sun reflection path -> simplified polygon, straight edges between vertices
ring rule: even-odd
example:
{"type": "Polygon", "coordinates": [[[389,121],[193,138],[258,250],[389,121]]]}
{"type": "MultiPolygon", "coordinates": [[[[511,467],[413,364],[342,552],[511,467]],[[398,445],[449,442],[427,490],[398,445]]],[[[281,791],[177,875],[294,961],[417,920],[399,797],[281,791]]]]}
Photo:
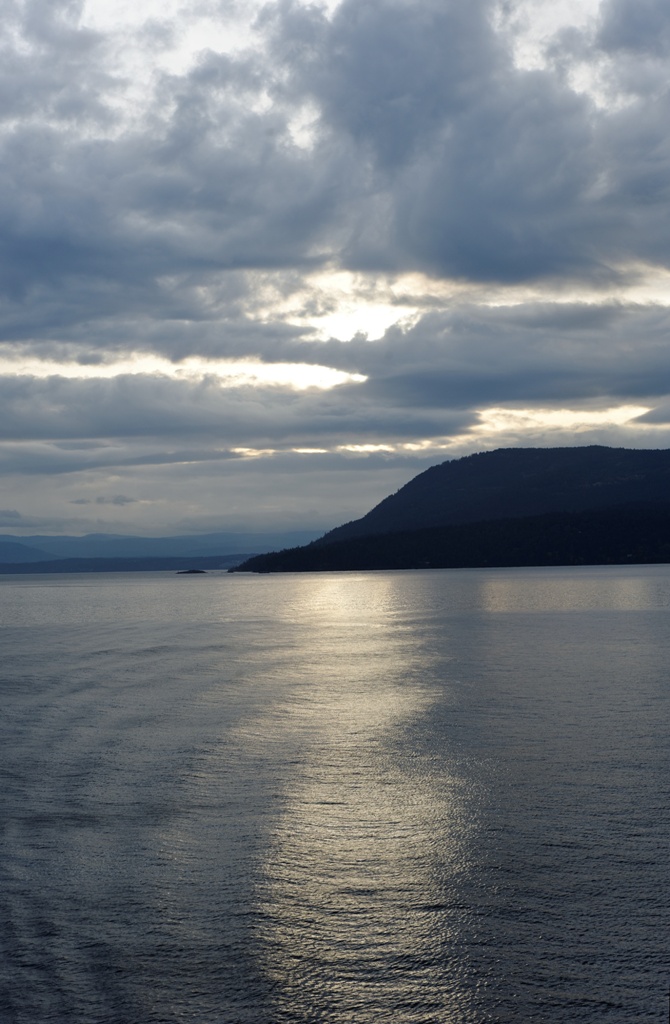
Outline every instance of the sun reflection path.
{"type": "Polygon", "coordinates": [[[374,608],[369,604],[370,588],[326,577],[316,602],[312,583],[309,607],[301,607],[299,598],[285,612],[287,618],[312,635],[291,671],[294,682],[279,718],[276,707],[264,730],[255,722],[257,741],[272,743],[279,733],[294,744],[293,769],[283,780],[282,812],[272,827],[257,893],[258,937],[262,969],[275,991],[277,1019],[348,1021],[388,1019],[389,1006],[405,1022],[424,1020],[427,1007],[434,1006],[436,1020],[463,1020],[466,1007],[457,985],[458,966],[449,960],[450,879],[456,879],[463,866],[464,844],[468,831],[458,793],[458,780],[431,773],[430,758],[411,748],[406,732],[435,698],[426,687],[412,632],[393,605],[392,581],[379,577],[374,608]]]}

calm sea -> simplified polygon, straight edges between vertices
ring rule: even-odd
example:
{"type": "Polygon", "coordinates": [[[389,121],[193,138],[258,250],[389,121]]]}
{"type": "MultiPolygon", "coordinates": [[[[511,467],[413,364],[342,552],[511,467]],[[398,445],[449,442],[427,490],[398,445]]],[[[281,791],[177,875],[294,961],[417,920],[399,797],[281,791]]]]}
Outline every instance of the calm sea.
{"type": "Polygon", "coordinates": [[[507,1024],[667,1022],[669,969],[670,567],[648,567],[254,576],[154,574],[0,577],[0,1021],[4,1024],[238,1024],[507,1024]]]}

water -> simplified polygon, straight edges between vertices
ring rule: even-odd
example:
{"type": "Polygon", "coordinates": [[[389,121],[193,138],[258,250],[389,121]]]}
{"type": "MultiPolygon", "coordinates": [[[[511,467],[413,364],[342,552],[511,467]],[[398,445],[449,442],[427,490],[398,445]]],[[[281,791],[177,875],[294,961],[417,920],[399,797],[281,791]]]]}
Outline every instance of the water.
{"type": "Polygon", "coordinates": [[[0,771],[0,1021],[4,1024],[239,1024],[429,1024],[635,1022],[667,1021],[668,941],[670,567],[191,577],[157,574],[0,578],[0,771]]]}

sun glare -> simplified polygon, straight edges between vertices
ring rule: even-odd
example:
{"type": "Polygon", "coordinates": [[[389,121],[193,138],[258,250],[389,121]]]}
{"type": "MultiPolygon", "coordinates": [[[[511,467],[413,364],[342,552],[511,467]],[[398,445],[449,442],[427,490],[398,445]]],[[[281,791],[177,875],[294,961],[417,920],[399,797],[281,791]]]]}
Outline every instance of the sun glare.
{"type": "MultiPolygon", "coordinates": [[[[418,317],[420,308],[425,305],[426,281],[418,275],[404,275],[396,279],[333,270],[305,276],[299,290],[286,297],[281,296],[281,282],[273,286],[272,275],[266,275],[259,283],[267,292],[267,302],[248,313],[258,319],[274,319],[278,317],[293,325],[311,328],[318,340],[334,339],[346,342],[358,335],[364,335],[371,341],[381,339],[390,326],[397,324],[409,325],[418,317]]],[[[454,288],[438,288],[436,293],[442,301],[453,296],[454,288]]]]}

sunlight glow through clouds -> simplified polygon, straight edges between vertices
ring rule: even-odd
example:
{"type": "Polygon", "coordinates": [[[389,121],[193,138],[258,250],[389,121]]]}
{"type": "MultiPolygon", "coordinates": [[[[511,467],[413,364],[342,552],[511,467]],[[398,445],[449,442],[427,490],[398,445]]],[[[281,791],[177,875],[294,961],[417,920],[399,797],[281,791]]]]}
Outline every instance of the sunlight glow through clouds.
{"type": "Polygon", "coordinates": [[[353,444],[341,445],[337,447],[336,451],[358,454],[391,453],[401,450],[405,445],[381,444],[375,444],[369,443],[367,444],[353,444]]]}
{"type": "Polygon", "coordinates": [[[209,9],[207,4],[198,3],[186,4],[180,0],[143,0],[142,4],[124,0],[86,0],[81,20],[82,26],[101,32],[121,35],[129,42],[135,35],[137,49],[148,47],[142,30],[149,25],[164,25],[174,29],[173,40],[164,39],[162,56],[156,60],[159,66],[174,73],[184,73],[202,51],[232,52],[247,46],[253,37],[248,27],[263,4],[250,2],[245,4],[243,16],[235,15],[235,7],[231,4],[224,18],[209,9]]]}
{"type": "Polygon", "coordinates": [[[112,363],[95,364],[63,363],[36,359],[0,360],[0,375],[34,377],[44,379],[57,376],[75,380],[111,378],[127,375],[165,376],[176,380],[195,382],[214,378],[221,387],[262,386],[280,386],[298,390],[313,388],[326,390],[343,383],[362,382],[367,378],[359,374],[351,374],[324,366],[286,363],[269,364],[251,360],[228,360],[212,361],[191,356],[178,364],[156,356],[135,356],[112,363]]]}
{"type": "MultiPolygon", "coordinates": [[[[495,436],[503,439],[508,434],[517,438],[517,442],[527,434],[529,444],[533,443],[533,436],[543,432],[557,432],[554,444],[561,444],[560,431],[579,433],[602,427],[613,427],[633,426],[636,419],[650,411],[650,406],[624,405],[601,410],[553,409],[544,408],[508,409],[494,406],[478,413],[479,422],[467,432],[449,437],[424,439],[411,442],[376,444],[350,444],[337,446],[337,452],[356,454],[387,454],[444,452],[481,450],[481,444],[495,446],[495,436]]],[[[655,425],[646,423],[638,425],[645,432],[653,432],[655,425]]]]}
{"type": "MultiPolygon", "coordinates": [[[[259,38],[255,23],[266,5],[266,0],[233,0],[224,6],[200,0],[189,3],[178,0],[143,0],[142,4],[127,0],[86,0],[80,21],[81,26],[116,37],[124,43],[119,54],[128,68],[132,67],[144,79],[153,71],[160,70],[175,74],[185,74],[205,51],[234,54],[253,46],[259,38]],[[145,30],[158,26],[169,31],[162,33],[162,41],[158,49],[150,48],[145,30]]],[[[331,0],[320,5],[329,16],[338,5],[339,0],[331,0]]]]}
{"type": "Polygon", "coordinates": [[[427,309],[442,310],[456,304],[501,307],[538,303],[572,304],[635,303],[645,306],[670,307],[670,269],[639,263],[622,265],[618,269],[624,280],[595,287],[589,283],[577,283],[549,286],[544,282],[540,285],[525,282],[518,285],[470,282],[431,279],[419,273],[399,275],[395,278],[378,275],[374,277],[335,270],[305,276],[302,289],[286,298],[272,282],[272,274],[258,276],[256,295],[261,288],[267,289],[267,302],[254,311],[247,311],[252,318],[267,321],[279,319],[293,325],[313,328],[315,339],[348,342],[356,335],[366,335],[369,341],[380,340],[391,326],[411,327],[427,309]]]}
{"type": "Polygon", "coordinates": [[[479,412],[480,422],[475,430],[483,433],[533,428],[578,430],[599,426],[612,425],[621,426],[630,422],[650,411],[650,407],[627,405],[597,411],[562,409],[524,409],[490,408],[479,412]]]}
{"type": "MultiPolygon", "coordinates": [[[[573,29],[585,33],[585,38],[596,27],[602,0],[519,0],[510,6],[507,0],[501,0],[494,14],[493,21],[496,29],[511,32],[513,58],[517,68],[522,71],[532,71],[545,69],[551,61],[549,54],[552,42],[562,30],[573,29]]],[[[566,69],[568,81],[575,92],[587,95],[598,107],[612,109],[627,105],[623,96],[612,94],[611,85],[602,74],[608,62],[601,56],[601,60],[573,60],[572,65],[566,69]]]]}
{"type": "Polygon", "coordinates": [[[105,34],[107,47],[114,56],[113,61],[117,78],[116,89],[108,94],[107,101],[121,119],[116,127],[106,127],[106,134],[122,134],[124,127],[139,126],[152,103],[155,87],[162,74],[186,75],[205,51],[234,54],[252,46],[254,39],[253,21],[263,4],[251,0],[243,5],[230,4],[224,16],[213,5],[195,0],[190,4],[174,0],[145,0],[141,3],[119,0],[86,0],[80,20],[80,27],[105,34]]]}
{"type": "MultiPolygon", "coordinates": [[[[366,335],[371,342],[382,338],[388,328],[397,324],[404,326],[412,324],[419,315],[418,301],[431,292],[430,283],[420,275],[403,275],[393,279],[378,275],[374,277],[337,270],[328,270],[307,276],[300,291],[283,300],[276,296],[273,306],[270,290],[268,304],[256,313],[258,317],[264,319],[280,317],[292,325],[312,327],[318,340],[336,339],[345,343],[357,335],[366,335]]],[[[436,302],[443,302],[445,298],[458,293],[459,287],[436,282],[433,291],[436,302]]]]}
{"type": "MultiPolygon", "coordinates": [[[[175,30],[172,44],[165,43],[162,56],[156,58],[156,65],[173,73],[184,73],[204,50],[231,53],[251,45],[256,37],[254,23],[265,6],[265,0],[248,0],[244,3],[229,3],[224,13],[214,5],[203,2],[185,3],[181,0],[145,0],[140,4],[127,0],[86,0],[80,20],[82,27],[125,37],[127,44],[134,35],[137,49],[142,46],[143,29],[152,23],[168,26],[175,30]]],[[[520,0],[512,5],[502,0],[494,12],[493,21],[497,30],[511,30],[515,40],[514,50],[517,66],[522,69],[533,69],[544,66],[544,47],[553,34],[566,27],[585,28],[596,19],[601,0],[520,0]]],[[[339,5],[339,0],[326,0],[318,5],[330,17],[339,5]]]]}
{"type": "Polygon", "coordinates": [[[357,334],[365,334],[370,341],[379,340],[389,327],[407,319],[410,310],[379,304],[368,304],[352,302],[350,305],[345,303],[333,312],[312,321],[318,332],[318,337],[323,340],[332,338],[345,342],[357,334]]]}
{"type": "MultiPolygon", "coordinates": [[[[557,445],[569,443],[561,437],[563,431],[573,434],[585,433],[601,427],[632,427],[647,435],[659,429],[654,423],[635,424],[635,420],[650,411],[650,406],[624,405],[601,410],[556,409],[541,408],[511,409],[496,407],[481,410],[478,414],[479,422],[462,434],[443,437],[426,438],[400,442],[339,444],[333,447],[292,447],[290,451],[302,455],[342,454],[351,456],[425,454],[452,458],[490,447],[507,446],[507,437],[514,438],[514,444],[531,445],[536,444],[538,435],[548,433],[553,435],[553,443],[557,445]]],[[[281,453],[281,449],[258,449],[237,447],[230,451],[243,458],[267,457],[281,453]]]]}
{"type": "Polygon", "coordinates": [[[514,48],[515,63],[520,69],[529,70],[545,67],[544,48],[551,37],[564,28],[578,28],[585,29],[596,20],[600,6],[600,0],[520,0],[512,5],[502,0],[494,15],[494,23],[497,28],[511,26],[516,37],[514,48]]]}

